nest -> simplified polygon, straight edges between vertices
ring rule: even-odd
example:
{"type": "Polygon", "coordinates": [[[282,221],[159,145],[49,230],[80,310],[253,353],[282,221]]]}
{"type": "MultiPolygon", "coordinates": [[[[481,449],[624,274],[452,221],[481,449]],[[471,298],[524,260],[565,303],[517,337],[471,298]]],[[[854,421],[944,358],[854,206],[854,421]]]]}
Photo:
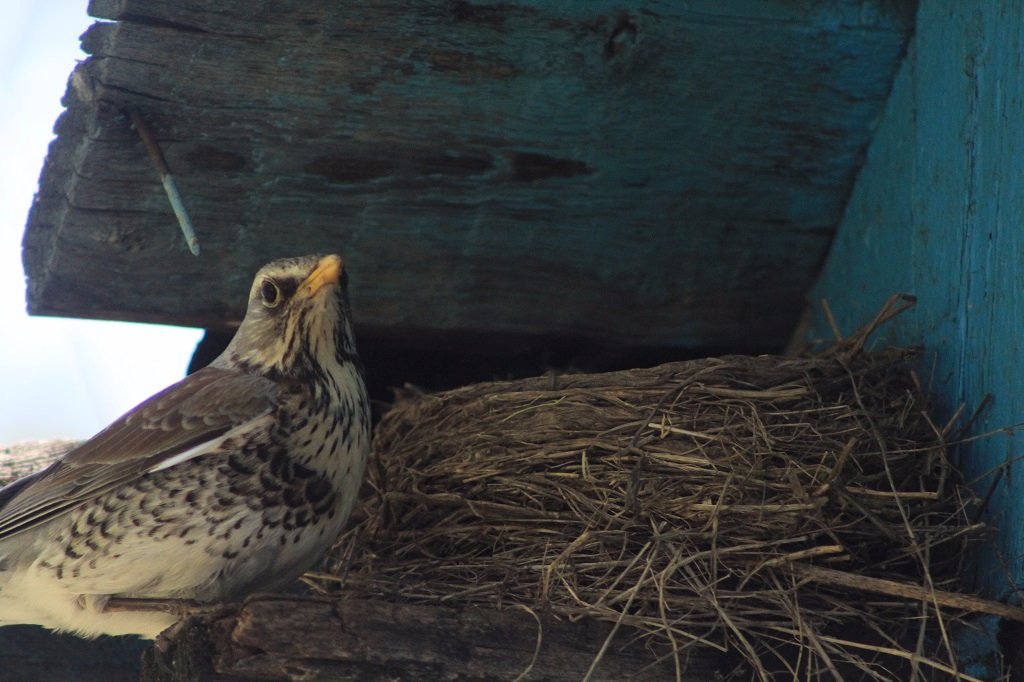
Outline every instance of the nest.
{"type": "Polygon", "coordinates": [[[885,679],[961,676],[949,632],[965,614],[980,611],[1005,615],[1008,607],[957,593],[958,561],[985,530],[970,519],[947,454],[947,430],[934,425],[909,365],[909,349],[863,350],[866,333],[809,357],[721,357],[597,375],[555,375],[520,381],[481,384],[398,402],[378,425],[368,478],[371,492],[314,585],[324,591],[413,602],[527,606],[565,619],[592,618],[614,623],[618,641],[645,640],[655,656],[676,655],[678,673],[684,676],[686,655],[694,646],[736,651],[745,661],[734,675],[885,679]]]}

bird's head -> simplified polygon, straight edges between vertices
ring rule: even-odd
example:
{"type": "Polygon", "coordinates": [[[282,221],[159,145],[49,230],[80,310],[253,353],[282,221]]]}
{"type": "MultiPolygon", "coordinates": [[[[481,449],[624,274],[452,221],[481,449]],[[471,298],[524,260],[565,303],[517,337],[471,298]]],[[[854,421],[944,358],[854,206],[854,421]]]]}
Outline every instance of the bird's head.
{"type": "Polygon", "coordinates": [[[236,334],[224,352],[212,365],[266,375],[302,377],[309,373],[320,374],[334,364],[358,363],[347,298],[347,275],[340,257],[332,254],[283,259],[272,262],[259,270],[251,287],[246,314],[236,334]]]}

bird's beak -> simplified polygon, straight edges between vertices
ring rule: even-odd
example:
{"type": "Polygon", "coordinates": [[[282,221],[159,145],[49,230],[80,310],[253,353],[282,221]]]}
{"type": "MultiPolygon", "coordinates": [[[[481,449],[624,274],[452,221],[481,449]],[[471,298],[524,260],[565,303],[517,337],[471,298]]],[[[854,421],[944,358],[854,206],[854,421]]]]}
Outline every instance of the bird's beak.
{"type": "Polygon", "coordinates": [[[311,274],[304,280],[300,286],[300,290],[308,296],[312,296],[327,284],[333,284],[338,282],[343,268],[343,263],[340,257],[332,254],[322,258],[311,274]]]}

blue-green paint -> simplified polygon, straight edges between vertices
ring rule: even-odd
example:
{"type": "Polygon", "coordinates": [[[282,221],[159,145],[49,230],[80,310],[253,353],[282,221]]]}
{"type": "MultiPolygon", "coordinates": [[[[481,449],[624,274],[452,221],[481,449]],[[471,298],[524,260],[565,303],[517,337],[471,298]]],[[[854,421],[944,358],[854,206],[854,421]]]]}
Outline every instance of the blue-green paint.
{"type": "Polygon", "coordinates": [[[112,21],[96,24],[82,39],[89,55],[73,82],[93,84],[84,95],[73,87],[25,237],[32,312],[139,319],[217,326],[241,314],[251,271],[281,254],[339,249],[353,277],[353,304],[362,329],[382,335],[483,333],[502,338],[572,338],[614,347],[639,346],[762,352],[780,349],[788,340],[836,226],[910,33],[909,0],[382,0],[373,3],[283,0],[170,3],[163,0],[91,0],[91,12],[112,21]],[[164,194],[116,113],[126,105],[138,106],[151,122],[202,239],[203,259],[186,258],[164,194]]]}
{"type": "MultiPolygon", "coordinates": [[[[844,332],[869,319],[889,294],[899,291],[915,294],[918,305],[883,329],[879,341],[923,346],[928,352],[921,366],[922,379],[937,398],[940,417],[950,417],[961,403],[973,410],[990,394],[993,400],[972,429],[977,434],[1024,423],[1024,365],[1021,361],[1021,336],[1024,331],[1024,32],[1024,1],[966,2],[959,0],[933,0],[920,5],[916,32],[860,174],[823,273],[812,298],[827,300],[844,332]]],[[[1003,475],[991,500],[987,520],[997,526],[1001,560],[993,550],[980,555],[971,580],[994,597],[1009,597],[1008,574],[1020,586],[1024,554],[1024,471],[1015,459],[1024,454],[1024,444],[1009,434],[999,433],[958,448],[960,466],[981,495],[989,489],[995,471],[1004,466],[1003,475]]],[[[814,333],[827,336],[827,328],[819,318],[814,333]]],[[[964,646],[979,654],[977,641],[964,646]]]]}

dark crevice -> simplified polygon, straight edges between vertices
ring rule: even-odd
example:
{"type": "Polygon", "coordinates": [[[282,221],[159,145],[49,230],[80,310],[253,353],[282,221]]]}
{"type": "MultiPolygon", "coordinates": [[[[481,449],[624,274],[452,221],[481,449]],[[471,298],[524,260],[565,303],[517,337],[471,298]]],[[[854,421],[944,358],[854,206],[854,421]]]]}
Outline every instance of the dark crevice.
{"type": "Polygon", "coordinates": [[[210,32],[195,26],[169,20],[143,15],[131,13],[127,13],[118,17],[118,21],[139,24],[152,27],[171,29],[186,32],[200,34],[206,34],[210,32]]]}

